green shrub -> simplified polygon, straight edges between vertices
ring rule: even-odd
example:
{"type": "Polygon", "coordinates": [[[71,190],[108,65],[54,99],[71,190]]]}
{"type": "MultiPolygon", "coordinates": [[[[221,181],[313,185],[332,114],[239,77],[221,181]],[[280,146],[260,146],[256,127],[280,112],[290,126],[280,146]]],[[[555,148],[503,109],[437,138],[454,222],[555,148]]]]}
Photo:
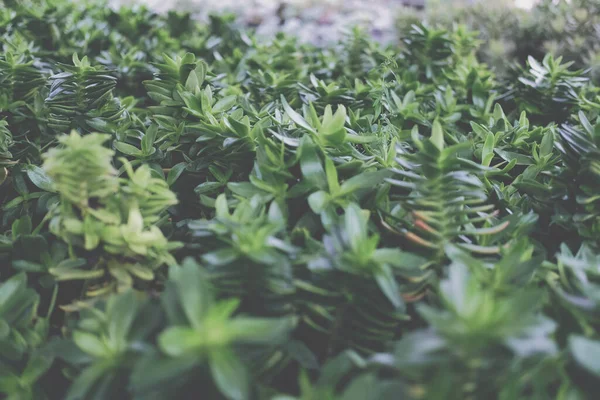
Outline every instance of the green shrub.
{"type": "Polygon", "coordinates": [[[542,0],[529,12],[498,2],[479,2],[473,5],[439,4],[432,4],[422,13],[403,12],[398,18],[398,26],[401,32],[405,31],[416,21],[423,19],[434,26],[441,26],[449,29],[455,24],[462,24],[478,32],[483,44],[479,50],[479,56],[499,73],[503,74],[512,68],[513,63],[524,65],[530,55],[540,60],[548,52],[557,57],[561,56],[567,61],[573,61],[576,68],[591,68],[594,82],[600,82],[600,66],[599,62],[600,44],[600,35],[597,27],[600,23],[600,2],[596,0],[578,0],[568,1],[542,0]]]}
{"type": "MultiPolygon", "coordinates": [[[[213,16],[207,25],[175,12],[160,16],[142,7],[112,10],[101,2],[6,1],[0,15],[0,394],[9,399],[343,399],[592,399],[600,379],[600,353],[598,264],[600,259],[600,96],[587,71],[561,57],[532,55],[522,67],[508,70],[500,78],[482,62],[479,35],[461,26],[449,30],[416,24],[406,31],[400,46],[380,47],[357,29],[337,45],[322,50],[281,35],[270,42],[258,42],[251,33],[237,29],[230,17],[213,16]]],[[[558,6],[547,12],[568,12],[558,6]]]]}

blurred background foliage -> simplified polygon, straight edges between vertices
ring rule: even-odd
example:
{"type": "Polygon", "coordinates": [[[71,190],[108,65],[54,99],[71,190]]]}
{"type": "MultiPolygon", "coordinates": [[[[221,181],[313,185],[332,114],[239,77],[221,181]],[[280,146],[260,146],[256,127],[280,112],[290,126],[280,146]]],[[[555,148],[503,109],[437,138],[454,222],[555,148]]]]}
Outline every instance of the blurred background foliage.
{"type": "Polygon", "coordinates": [[[132,4],[136,2],[145,4],[158,11],[173,9],[191,12],[198,19],[207,19],[211,13],[231,12],[236,15],[237,22],[241,25],[254,28],[259,36],[272,37],[278,32],[293,34],[301,41],[324,45],[334,43],[342,37],[349,26],[361,26],[375,39],[384,43],[396,42],[406,34],[414,23],[423,22],[432,26],[450,29],[455,25],[461,24],[478,32],[481,43],[478,55],[498,73],[506,75],[515,64],[525,65],[528,55],[541,59],[547,53],[563,57],[565,61],[573,61],[576,68],[590,68],[592,77],[597,83],[600,79],[600,0],[498,0],[492,1],[470,0],[373,0],[369,1],[343,0],[256,0],[242,1],[224,0],[219,2],[208,0],[111,0],[114,5],[132,4]]]}
{"type": "Polygon", "coordinates": [[[600,81],[600,0],[540,0],[529,11],[515,6],[512,1],[487,1],[477,2],[429,0],[424,10],[407,9],[400,13],[397,20],[397,28],[400,33],[408,31],[413,23],[423,21],[435,26],[450,28],[457,24],[463,24],[479,33],[482,44],[478,54],[491,66],[501,73],[505,73],[516,63],[524,65],[529,55],[540,59],[547,53],[563,57],[565,61],[573,61],[576,68],[591,68],[591,73],[595,82],[600,81]]]}

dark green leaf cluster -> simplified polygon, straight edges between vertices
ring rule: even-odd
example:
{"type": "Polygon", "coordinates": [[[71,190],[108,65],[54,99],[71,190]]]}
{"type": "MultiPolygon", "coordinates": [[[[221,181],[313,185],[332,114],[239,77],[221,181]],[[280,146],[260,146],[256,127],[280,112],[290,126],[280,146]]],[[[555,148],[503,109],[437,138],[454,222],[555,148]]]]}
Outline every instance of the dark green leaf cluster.
{"type": "MultiPolygon", "coordinates": [[[[212,16],[207,24],[175,12],[159,15],[141,7],[112,9],[97,1],[10,0],[0,10],[0,388],[0,397],[12,399],[265,399],[593,399],[600,380],[600,98],[587,69],[555,57],[533,55],[525,65],[500,78],[481,61],[480,38],[462,25],[449,30],[414,24],[399,43],[383,48],[357,29],[335,46],[320,49],[283,35],[262,43],[228,16],[212,16]]],[[[546,5],[548,12],[564,12],[564,8],[546,5]]]]}

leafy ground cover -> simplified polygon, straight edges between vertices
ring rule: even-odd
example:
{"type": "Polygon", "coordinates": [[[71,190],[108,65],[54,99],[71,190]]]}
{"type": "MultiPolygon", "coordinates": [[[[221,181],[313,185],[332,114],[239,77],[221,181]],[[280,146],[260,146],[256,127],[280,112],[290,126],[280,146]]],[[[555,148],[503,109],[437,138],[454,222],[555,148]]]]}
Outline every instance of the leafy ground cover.
{"type": "Polygon", "coordinates": [[[112,10],[99,2],[7,1],[0,11],[0,233],[0,391],[7,399],[306,399],[593,399],[600,375],[599,296],[600,234],[600,93],[586,73],[552,56],[531,59],[512,76],[500,79],[477,59],[478,35],[460,26],[450,31],[415,25],[404,37],[402,46],[381,47],[357,31],[337,45],[321,50],[283,35],[270,42],[257,42],[250,33],[236,29],[228,17],[212,17],[209,24],[198,24],[186,14],[157,15],[143,8],[112,10]]]}

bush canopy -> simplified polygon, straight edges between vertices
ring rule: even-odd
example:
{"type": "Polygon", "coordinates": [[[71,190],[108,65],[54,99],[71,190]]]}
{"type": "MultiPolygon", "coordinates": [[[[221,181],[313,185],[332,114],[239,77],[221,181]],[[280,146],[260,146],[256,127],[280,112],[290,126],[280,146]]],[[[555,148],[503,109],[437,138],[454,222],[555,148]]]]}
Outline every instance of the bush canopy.
{"type": "Polygon", "coordinates": [[[321,50],[284,35],[261,43],[227,16],[213,16],[206,25],[180,13],[156,14],[143,7],[112,9],[99,2],[53,0],[5,1],[0,17],[0,394],[11,400],[202,399],[316,400],[413,399],[586,399],[596,397],[600,376],[600,88],[590,82],[589,72],[551,55],[529,58],[526,65],[500,77],[478,60],[479,36],[460,25],[448,30],[413,24],[398,44],[383,48],[357,29],[339,44],[321,50]]]}

